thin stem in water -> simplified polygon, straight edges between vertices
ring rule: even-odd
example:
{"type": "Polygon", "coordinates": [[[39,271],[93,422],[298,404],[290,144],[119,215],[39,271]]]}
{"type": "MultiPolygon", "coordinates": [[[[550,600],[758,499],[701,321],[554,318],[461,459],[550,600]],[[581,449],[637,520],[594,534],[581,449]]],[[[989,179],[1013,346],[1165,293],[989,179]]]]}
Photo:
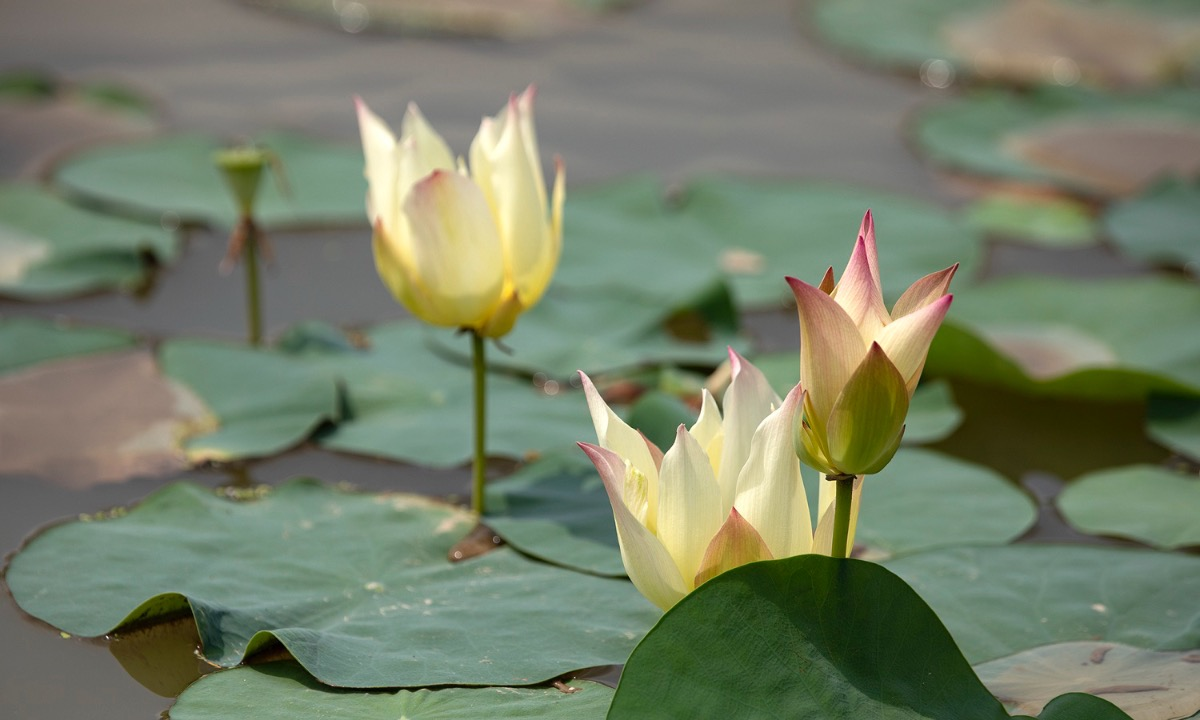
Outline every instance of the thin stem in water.
{"type": "Polygon", "coordinates": [[[242,230],[245,234],[243,253],[243,259],[246,277],[246,304],[248,335],[249,343],[253,346],[261,345],[262,335],[262,317],[259,278],[258,255],[258,230],[252,219],[245,217],[242,222],[242,230]]]}
{"type": "Polygon", "coordinates": [[[486,371],[484,337],[475,331],[470,331],[472,346],[472,362],[474,393],[474,441],[473,464],[472,508],[477,516],[482,517],[485,511],[484,487],[486,468],[486,371]]]}

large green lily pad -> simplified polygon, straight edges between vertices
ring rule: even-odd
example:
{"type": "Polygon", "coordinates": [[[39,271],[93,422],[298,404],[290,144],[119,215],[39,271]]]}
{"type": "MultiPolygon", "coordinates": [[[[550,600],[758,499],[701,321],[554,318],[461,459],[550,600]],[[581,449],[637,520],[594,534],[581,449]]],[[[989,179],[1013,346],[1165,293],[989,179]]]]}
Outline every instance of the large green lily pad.
{"type": "MultiPolygon", "coordinates": [[[[743,566],[712,579],[671,609],[637,647],[626,665],[609,717],[767,718],[808,717],[847,720],[870,717],[880,720],[908,720],[919,717],[934,720],[1005,720],[1010,716],[978,679],[933,611],[900,579],[881,566],[867,562],[810,555],[743,566]]],[[[1093,720],[1128,719],[1124,714],[1106,709],[1088,716],[1093,720]]],[[[1091,704],[1094,710],[1108,705],[1102,701],[1091,704]]]]}
{"type": "Polygon", "coordinates": [[[1069,523],[1083,532],[1132,538],[1163,549],[1200,545],[1200,475],[1173,471],[1155,466],[1139,465],[1092,473],[1079,478],[1063,491],[1057,500],[1061,512],[1069,523]]]}
{"type": "MultiPolygon", "coordinates": [[[[531,310],[520,317],[514,331],[500,340],[510,352],[489,352],[489,366],[510,369],[530,375],[540,374],[562,385],[577,377],[576,373],[582,369],[590,375],[654,364],[693,365],[711,368],[726,359],[728,344],[743,345],[736,335],[736,313],[730,304],[728,292],[722,285],[711,320],[702,309],[687,308],[698,317],[703,337],[688,339],[673,338],[666,327],[669,313],[665,309],[622,294],[586,294],[553,291],[531,310]]],[[[463,363],[469,363],[469,347],[450,333],[435,333],[435,348],[445,353],[459,356],[463,363]]]]}
{"type": "MultiPolygon", "coordinates": [[[[210,136],[198,134],[175,134],[129,144],[98,146],[70,157],[55,170],[54,182],[67,192],[91,203],[148,218],[232,227],[237,219],[236,205],[214,164],[214,153],[231,144],[210,136]]],[[[366,225],[365,200],[366,189],[361,151],[357,146],[340,146],[286,133],[272,133],[257,138],[256,143],[277,154],[288,188],[286,196],[268,172],[264,174],[256,206],[256,218],[263,227],[272,228],[320,225],[366,225]]]]}
{"type": "Polygon", "coordinates": [[[1035,504],[1026,494],[995,471],[934,452],[917,448],[903,448],[885,469],[865,481],[855,543],[868,557],[878,558],[951,545],[1005,544],[1017,538],[1032,526],[1036,518],[1035,504]]]}
{"type": "Polygon", "coordinates": [[[1200,392],[1200,286],[1179,280],[1156,278],[1089,280],[1043,277],[1013,277],[968,288],[957,294],[949,316],[930,349],[925,375],[963,378],[1033,394],[1083,397],[1099,400],[1139,400],[1154,391],[1194,396],[1200,392]]]}
{"type": "Polygon", "coordinates": [[[1193,397],[1179,397],[1162,396],[1151,398],[1148,410],[1147,425],[1147,433],[1151,438],[1178,453],[1200,462],[1200,399],[1193,397]]]}
{"type": "Polygon", "coordinates": [[[176,258],[179,244],[174,234],[159,227],[98,214],[73,205],[32,185],[9,184],[0,186],[0,294],[30,300],[47,300],[99,290],[132,290],[147,283],[154,263],[167,264],[176,258]]]}
{"type": "Polygon", "coordinates": [[[12,371],[44,361],[132,347],[136,341],[133,336],[123,331],[103,328],[75,327],[66,324],[24,317],[0,318],[0,373],[12,371]]]}
{"type": "Polygon", "coordinates": [[[1192,174],[1200,170],[1200,95],[1189,89],[1175,89],[1132,95],[1109,95],[1077,89],[1045,89],[1019,94],[997,90],[980,91],[923,109],[911,127],[915,145],[924,156],[947,170],[1003,181],[1015,181],[1056,188],[1088,196],[1108,197],[1135,193],[1163,174],[1192,174]]]}
{"type": "Polygon", "coordinates": [[[318,368],[286,353],[216,342],[180,339],[164,343],[160,350],[160,364],[167,375],[190,389],[205,405],[211,416],[182,441],[182,448],[192,462],[218,462],[267,456],[281,452],[306,440],[321,426],[341,419],[337,377],[323,368],[318,368]]]}
{"type": "Polygon", "coordinates": [[[814,7],[814,23],[821,37],[836,47],[873,64],[922,72],[922,79],[935,87],[945,87],[957,77],[1004,80],[1020,84],[1084,82],[1105,85],[1153,84],[1175,80],[1197,57],[1195,46],[1189,42],[1200,30],[1200,20],[1195,5],[1185,0],[1107,0],[1103,2],[1075,2],[1071,0],[899,0],[880,5],[866,0],[823,0],[814,7]],[[942,63],[931,72],[930,61],[942,63]]]}
{"type": "Polygon", "coordinates": [[[841,269],[848,259],[863,214],[869,207],[875,214],[885,294],[893,301],[915,279],[959,261],[964,266],[959,276],[965,281],[973,275],[979,255],[978,236],[935,206],[907,197],[860,188],[801,182],[758,181],[728,177],[697,178],[667,195],[657,179],[635,177],[571,193],[565,213],[565,243],[556,281],[566,288],[621,295],[670,308],[688,304],[699,290],[724,277],[730,284],[739,308],[772,307],[793,303],[783,277],[791,274],[816,283],[829,265],[841,269]]]}
{"type": "Polygon", "coordinates": [[[1200,557],[1154,551],[1082,546],[1021,544],[1012,546],[947,548],[887,560],[886,566],[908,582],[937,613],[968,660],[974,664],[1006,656],[1041,645],[1080,640],[1101,640],[1160,650],[1182,650],[1200,647],[1200,608],[1194,600],[1200,595],[1200,557]]]}
{"type": "Polygon", "coordinates": [[[625,571],[621,558],[612,513],[606,492],[594,467],[580,449],[573,451],[555,451],[503,479],[489,483],[487,487],[487,515],[483,521],[517,550],[540,559],[567,567],[607,576],[625,576],[625,571]]]}
{"type": "Polygon", "coordinates": [[[1076,248],[1093,246],[1096,241],[1096,223],[1093,212],[1085,203],[1067,198],[1051,196],[1047,197],[1024,194],[999,192],[987,195],[967,205],[964,210],[965,221],[978,231],[997,238],[1050,248],[1076,248]]]}
{"type": "Polygon", "coordinates": [[[1080,641],[1043,646],[983,664],[976,668],[985,685],[1012,710],[1028,713],[1040,712],[1054,698],[1065,692],[1084,690],[1104,697],[1138,720],[1171,720],[1193,716],[1200,708],[1200,651],[1154,651],[1108,642],[1092,642],[1080,641]]]}
{"type": "MultiPolygon", "coordinates": [[[[194,461],[222,460],[269,455],[309,438],[318,427],[330,424],[318,439],[324,447],[441,467],[464,463],[470,456],[472,386],[469,369],[435,353],[428,345],[428,332],[417,322],[403,322],[374,329],[364,337],[369,349],[353,348],[339,331],[320,325],[301,326],[284,337],[279,348],[260,350],[203,341],[171,341],[162,350],[164,371],[193,389],[215,414],[216,431],[186,439],[185,448],[194,461]]],[[[489,378],[489,453],[517,458],[589,437],[592,431],[582,392],[565,390],[552,395],[528,382],[493,373],[489,378]]]]}
{"type": "Polygon", "coordinates": [[[1186,268],[1194,275],[1200,276],[1200,179],[1190,182],[1179,179],[1167,179],[1150,188],[1144,194],[1115,204],[1104,214],[1104,223],[1108,234],[1125,255],[1151,263],[1186,268]]]}
{"type": "MultiPolygon", "coordinates": [[[[440,357],[426,345],[426,330],[415,323],[400,323],[374,329],[368,336],[372,352],[329,356],[328,366],[340,375],[347,393],[350,418],[320,440],[326,447],[444,467],[463,463],[469,458],[472,390],[469,368],[440,357]]],[[[567,446],[593,432],[582,391],[565,390],[552,394],[528,381],[492,373],[488,379],[488,452],[522,459],[550,448],[567,446]]]]}
{"type": "Polygon", "coordinates": [[[311,481],[293,481],[255,500],[234,502],[192,484],[172,484],[116,518],[58,525],[35,538],[11,560],[5,580],[21,608],[67,633],[89,637],[191,608],[208,660],[228,668],[275,639],[323,684],[360,688],[440,685],[522,685],[538,683],[574,669],[621,662],[659,614],[627,581],[600,578],[530,561],[506,547],[455,565],[447,560],[448,552],[474,522],[467,512],[409,495],[364,495],[338,491],[311,481]]]}
{"type": "Polygon", "coordinates": [[[614,691],[603,685],[588,681],[575,681],[563,687],[521,688],[501,687],[479,688],[451,688],[366,692],[331,688],[320,684],[295,663],[280,662],[229,670],[206,676],[183,692],[169,711],[169,719],[174,720],[393,720],[397,718],[436,718],[440,720],[477,720],[481,718],[551,720],[603,720],[614,691]]]}

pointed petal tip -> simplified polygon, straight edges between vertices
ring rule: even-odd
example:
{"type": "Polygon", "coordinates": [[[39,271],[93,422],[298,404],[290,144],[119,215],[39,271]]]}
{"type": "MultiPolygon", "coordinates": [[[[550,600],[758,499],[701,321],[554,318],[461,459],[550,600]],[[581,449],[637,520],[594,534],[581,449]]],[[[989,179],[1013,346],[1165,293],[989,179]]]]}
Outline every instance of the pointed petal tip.
{"type": "Polygon", "coordinates": [[[727,346],[727,351],[729,359],[732,377],[736,377],[742,372],[744,367],[747,363],[746,359],[731,346],[727,346]]]}

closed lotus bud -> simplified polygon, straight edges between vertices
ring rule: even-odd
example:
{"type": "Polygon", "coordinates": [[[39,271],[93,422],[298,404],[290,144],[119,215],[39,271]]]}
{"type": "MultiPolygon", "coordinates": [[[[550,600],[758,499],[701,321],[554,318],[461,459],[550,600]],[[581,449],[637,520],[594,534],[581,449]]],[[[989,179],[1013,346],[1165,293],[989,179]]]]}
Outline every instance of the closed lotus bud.
{"type": "Polygon", "coordinates": [[[533,123],[533,87],[528,88],[495,117],[484,119],[469,151],[470,167],[454,157],[445,142],[412,104],[403,119],[400,138],[360,100],[356,100],[368,183],[368,213],[374,227],[373,246],[377,272],[390,291],[412,314],[433,325],[470,329],[485,337],[501,337],[511,330],[520,314],[539,301],[551,280],[560,255],[564,190],[563,167],[558,163],[552,195],[547,195],[533,123]]]}

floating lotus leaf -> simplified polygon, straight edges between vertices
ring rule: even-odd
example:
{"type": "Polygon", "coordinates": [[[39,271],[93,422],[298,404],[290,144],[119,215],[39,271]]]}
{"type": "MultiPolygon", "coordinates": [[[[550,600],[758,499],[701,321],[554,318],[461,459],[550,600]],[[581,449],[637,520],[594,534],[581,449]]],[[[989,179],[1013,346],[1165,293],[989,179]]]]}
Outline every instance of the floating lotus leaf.
{"type": "Polygon", "coordinates": [[[448,552],[474,522],[467,512],[410,495],[366,495],[338,491],[311,481],[293,481],[256,499],[236,502],[192,484],[175,484],[153,494],[137,507],[107,519],[58,525],[36,537],[12,559],[5,577],[15,600],[25,611],[72,635],[95,637],[132,623],[148,622],[188,608],[195,619],[207,659],[228,668],[273,641],[278,641],[316,678],[327,685],[364,688],[441,685],[523,685],[537,683],[577,668],[620,663],[660,614],[627,581],[600,578],[527,560],[506,547],[457,564],[447,561],[448,552]]]}
{"type": "Polygon", "coordinates": [[[483,521],[517,550],[545,561],[600,575],[625,576],[609,501],[598,474],[581,450],[553,452],[503,479],[490,482],[487,487],[487,515],[483,521]]]}
{"type": "Polygon", "coordinates": [[[908,553],[952,545],[1005,544],[1017,538],[1032,526],[1036,518],[1036,507],[1026,494],[995,471],[934,452],[917,448],[902,448],[881,473],[867,478],[854,543],[869,556],[875,559],[901,553],[908,553]]]}
{"type": "Polygon", "coordinates": [[[1055,248],[1073,248],[1090,246],[1096,243],[1096,223],[1089,208],[1081,202],[1059,197],[1044,197],[1015,194],[995,193],[984,197],[968,205],[965,210],[966,222],[975,229],[986,234],[1033,245],[1055,248]]]}
{"type": "Polygon", "coordinates": [[[1039,186],[1048,186],[1083,195],[1105,197],[1133,194],[1165,174],[1194,174],[1200,170],[1200,95],[1191,90],[1166,90],[1134,95],[1108,95],[1083,90],[1046,88],[1020,95],[1000,90],[980,91],[923,109],[911,127],[917,149],[941,168],[1000,181],[1016,181],[1039,186]]]}
{"type": "MultiPolygon", "coordinates": [[[[219,425],[214,432],[186,439],[185,447],[194,460],[224,460],[273,454],[309,438],[318,427],[331,424],[318,440],[325,447],[441,467],[464,463],[470,455],[471,370],[430,350],[427,331],[419,323],[403,322],[374,329],[364,337],[369,349],[353,348],[338,331],[322,326],[303,326],[285,336],[279,348],[258,350],[218,343],[198,341],[170,341],[162,349],[164,370],[194,390],[213,412],[219,425]]],[[[489,452],[518,458],[549,448],[566,446],[592,432],[582,393],[565,388],[555,396],[510,376],[489,376],[489,452]]]]}
{"type": "Polygon", "coordinates": [[[959,77],[1009,81],[1023,85],[1034,83],[1071,84],[1079,81],[1100,85],[1147,85],[1174,81],[1198,59],[1194,39],[1200,36],[1200,14],[1188,0],[1111,0],[1099,3],[1073,2],[1069,0],[900,0],[879,5],[866,0],[823,0],[814,6],[814,24],[821,37],[836,47],[873,64],[909,69],[933,87],[945,87],[959,77]]]}
{"type": "Polygon", "coordinates": [[[1178,453],[1200,461],[1200,399],[1180,397],[1153,397],[1150,402],[1147,421],[1147,432],[1150,437],[1178,453]]]}
{"type": "Polygon", "coordinates": [[[160,348],[160,362],[165,374],[190,389],[207,406],[212,418],[181,441],[183,449],[192,463],[218,462],[276,454],[305,441],[319,426],[341,419],[336,375],[286,353],[215,342],[194,340],[171,340],[160,348]]]}
{"type": "MultiPolygon", "coordinates": [[[[214,154],[231,143],[201,134],[176,134],[128,144],[98,146],[70,157],[55,170],[54,182],[69,193],[90,202],[151,219],[232,227],[238,218],[235,203],[214,165],[214,154]]],[[[268,172],[264,174],[256,206],[256,217],[262,226],[273,228],[319,225],[366,225],[364,200],[366,191],[361,150],[355,146],[334,145],[291,134],[273,133],[256,138],[256,142],[277,156],[288,186],[286,194],[268,172]]]]}
{"type": "Polygon", "coordinates": [[[962,378],[1033,394],[1083,397],[1098,400],[1137,400],[1153,391],[1200,395],[1200,285],[1177,280],[1158,278],[1087,280],[1044,277],[1013,277],[958,291],[950,315],[930,349],[925,375],[962,378]]]}
{"type": "Polygon", "coordinates": [[[1064,490],[1057,500],[1059,508],[1067,521],[1082,532],[1131,538],[1164,549],[1200,545],[1200,475],[1173,471],[1161,467],[1141,465],[1096,472],[1079,478],[1064,490]]]}
{"type": "Polygon", "coordinates": [[[968,660],[976,664],[1048,644],[1084,640],[1120,643],[1156,650],[1184,650],[1200,647],[1200,608],[1194,600],[1200,593],[1200,557],[1154,551],[1081,546],[1020,544],[1008,546],[937,549],[888,560],[885,565],[910,584],[938,614],[968,660]]]}
{"type": "Polygon", "coordinates": [[[1104,698],[1139,720],[1171,720],[1193,716],[1200,708],[1200,651],[1165,652],[1146,650],[1116,643],[1083,641],[1046,645],[979,665],[976,669],[984,684],[1012,710],[1025,713],[1038,713],[1054,698],[1066,692],[1087,692],[1104,698]]]}
{"type": "MultiPolygon", "coordinates": [[[[692,313],[699,337],[692,339],[674,338],[668,331],[669,310],[620,294],[580,296],[569,292],[556,293],[552,290],[539,304],[520,317],[513,331],[501,341],[512,352],[490,352],[489,365],[516,370],[529,375],[540,373],[562,385],[576,379],[580,369],[592,375],[653,364],[715,366],[727,358],[727,345],[744,345],[736,336],[736,313],[731,306],[727,289],[721,285],[716,301],[718,308],[677,308],[682,313],[692,313]]],[[[444,354],[458,355],[463,363],[469,363],[469,349],[452,334],[438,333],[433,336],[435,347],[444,354]]]]}
{"type": "Polygon", "coordinates": [[[811,183],[748,180],[726,177],[698,178],[668,195],[657,180],[636,176],[598,187],[573,192],[567,202],[563,256],[555,281],[565,288],[626,296],[670,308],[689,304],[699,291],[724,277],[730,285],[738,308],[774,307],[794,302],[783,278],[790,274],[815,282],[827,266],[844,266],[865,209],[874,210],[881,265],[886,267],[884,293],[893,301],[913,281],[931,271],[960,262],[964,282],[973,275],[979,254],[978,237],[939,208],[912,198],[860,188],[811,183]]]}
{"type": "Polygon", "coordinates": [[[65,324],[24,317],[0,318],[0,374],[44,361],[127,348],[135,344],[134,337],[123,331],[108,329],[75,327],[65,324]]]}
{"type": "Polygon", "coordinates": [[[480,718],[550,720],[603,720],[614,692],[609,688],[591,681],[574,681],[564,687],[522,688],[500,687],[478,688],[451,688],[365,692],[331,688],[320,684],[295,663],[281,662],[229,670],[206,676],[182,693],[170,710],[169,717],[173,720],[392,720],[398,718],[436,718],[440,720],[476,720],[480,718]]]}
{"type": "Polygon", "coordinates": [[[100,290],[133,290],[148,283],[154,263],[166,264],[173,261],[178,253],[178,242],[174,234],[158,227],[98,214],[78,207],[31,185],[8,184],[0,186],[0,294],[28,300],[46,300],[100,290]]]}
{"type": "MultiPolygon", "coordinates": [[[[609,717],[815,717],[842,720],[870,717],[880,720],[907,720],[917,717],[933,720],[1007,720],[1009,715],[971,670],[937,616],[906,583],[879,565],[856,560],[842,561],[814,554],[742,566],[710,580],[670,610],[638,646],[625,666],[609,717]]],[[[1091,720],[1129,720],[1103,701],[1065,700],[1068,704],[1086,703],[1092,708],[1091,720]]]]}
{"type": "Polygon", "coordinates": [[[1189,182],[1177,179],[1169,179],[1156,184],[1140,196],[1119,202],[1109,208],[1103,219],[1107,233],[1125,255],[1150,263],[1186,268],[1194,275],[1200,275],[1200,180],[1189,182]]]}

